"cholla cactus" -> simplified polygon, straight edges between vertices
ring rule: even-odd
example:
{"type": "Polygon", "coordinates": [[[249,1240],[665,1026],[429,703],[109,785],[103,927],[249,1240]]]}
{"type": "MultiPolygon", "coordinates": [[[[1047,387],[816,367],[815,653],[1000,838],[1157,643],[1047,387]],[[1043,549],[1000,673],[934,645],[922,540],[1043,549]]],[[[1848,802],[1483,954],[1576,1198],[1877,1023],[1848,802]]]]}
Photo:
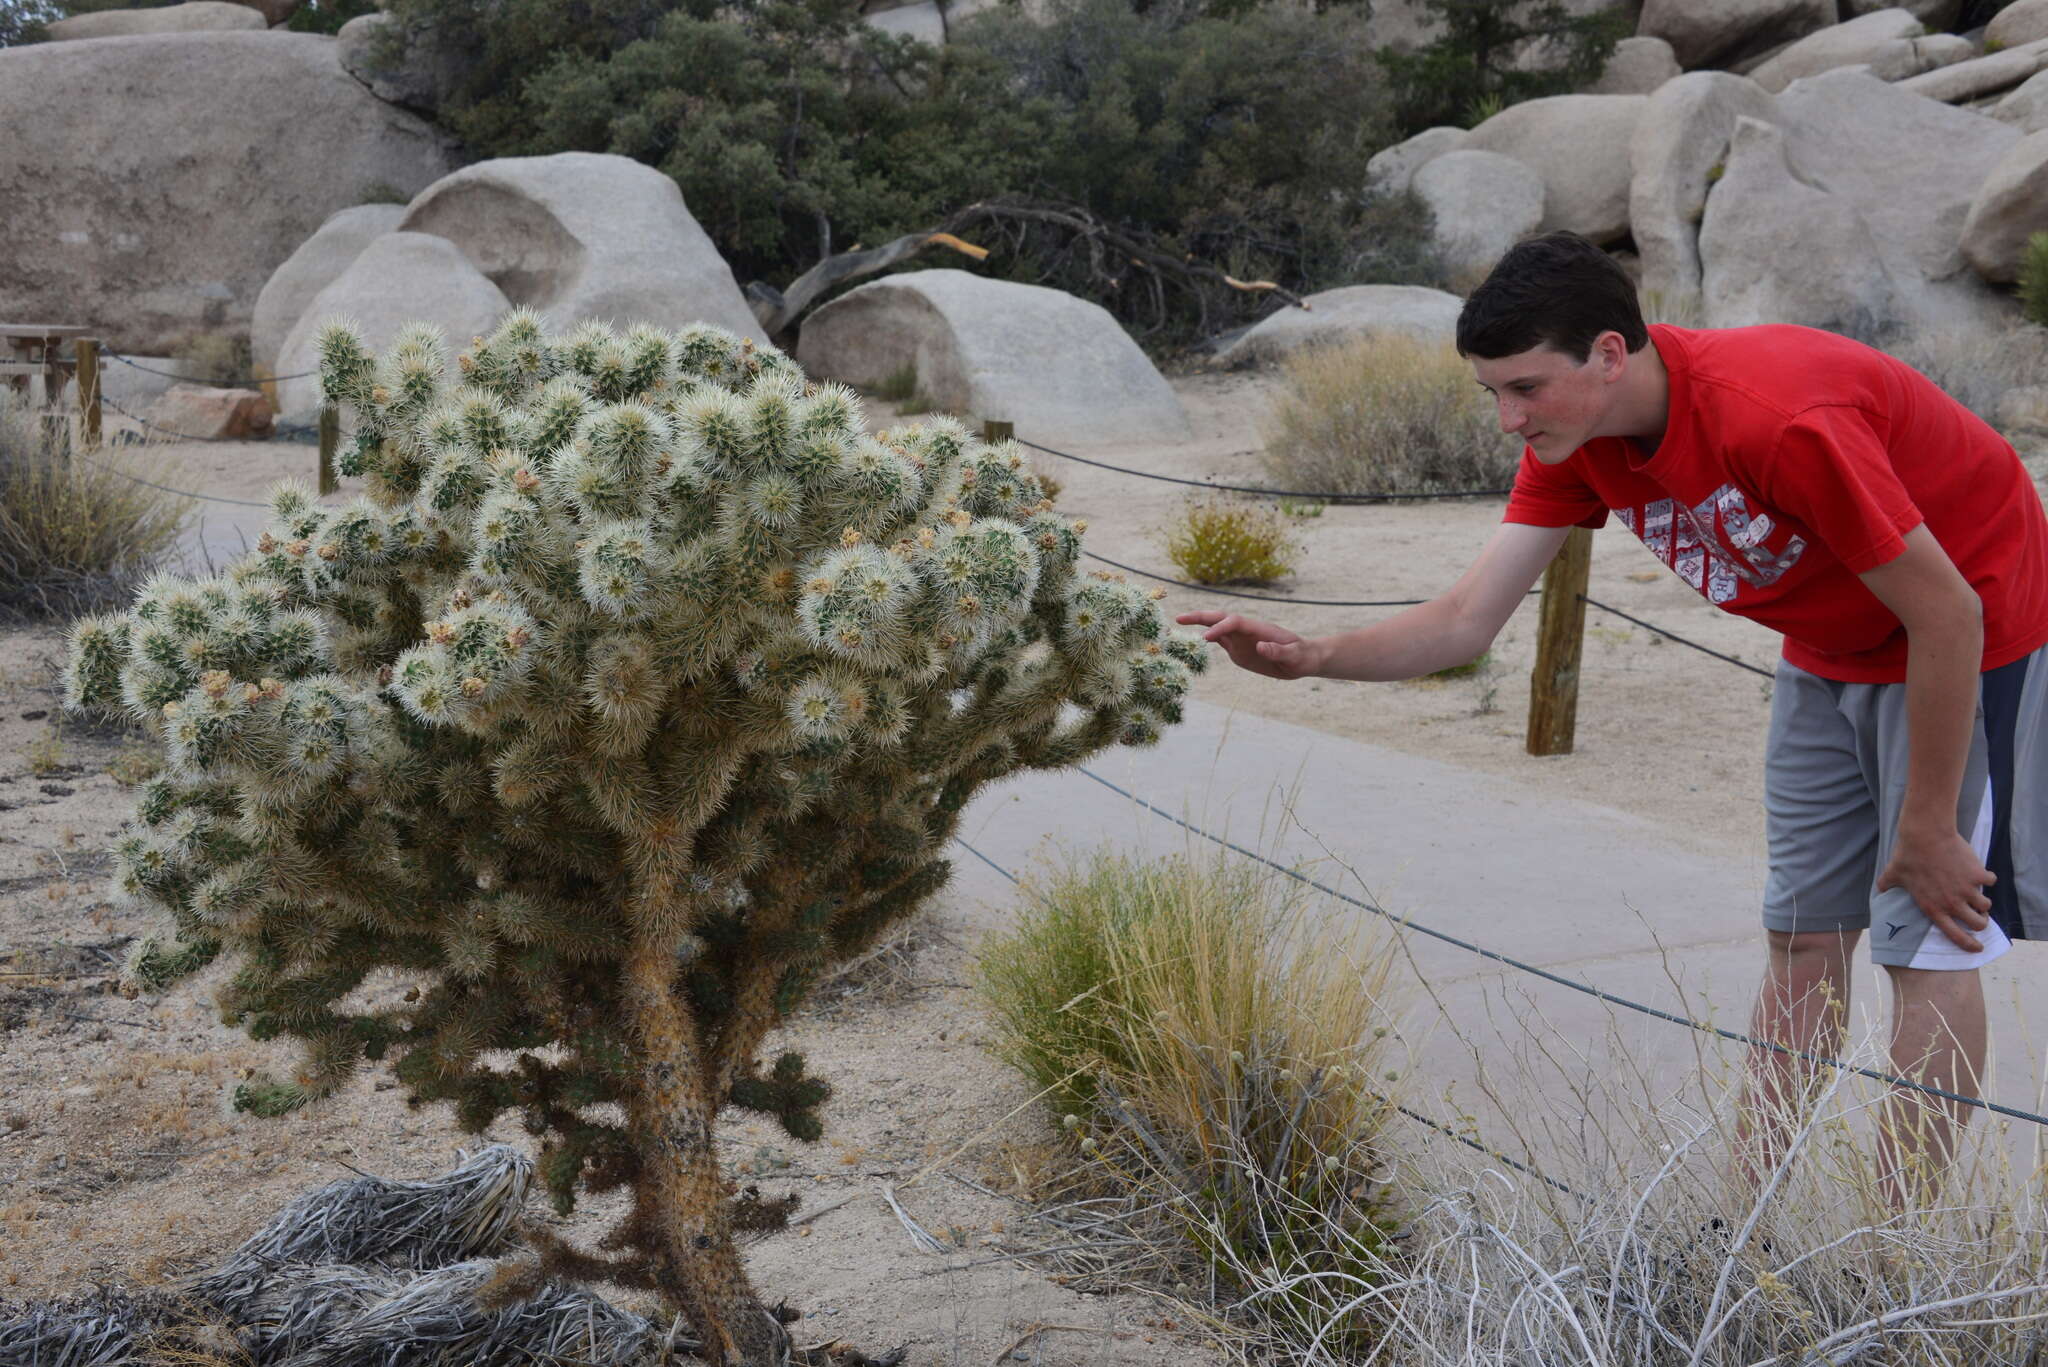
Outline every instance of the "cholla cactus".
{"type": "Polygon", "coordinates": [[[1082,525],[1057,514],[1012,445],[985,446],[948,420],[868,434],[853,392],[808,382],[785,356],[716,330],[584,327],[557,341],[523,310],[451,363],[435,330],[411,328],[379,359],[345,326],[320,338],[324,389],[354,417],[344,471],[365,477],[369,495],[334,508],[289,485],[273,494],[274,525],[220,579],[155,579],[127,615],[84,621],[72,636],[70,703],[121,708],[161,732],[171,760],[116,847],[126,888],[168,910],[177,938],[142,949],[132,969],[150,987],[232,954],[224,1012],[258,1038],[296,1037],[304,1059],[290,1080],[245,1085],[239,1104],[273,1113],[332,1090],[366,1059],[387,1060],[417,1099],[450,1102],[471,1131],[512,1110],[541,1142],[539,1172],[563,1210],[580,1190],[632,1189],[632,1208],[600,1256],[556,1244],[546,1250],[557,1272],[656,1288],[692,1321],[715,1359],[766,1362],[783,1338],[746,1283],[711,1137],[724,1105],[767,1113],[798,1139],[816,1139],[825,1087],[793,1053],[763,1067],[758,1046],[825,967],[862,949],[946,882],[945,846],[975,789],[1017,769],[1068,766],[1113,743],[1148,744],[1174,719],[1202,648],[1168,633],[1147,591],[1075,570],[1082,525]]]}

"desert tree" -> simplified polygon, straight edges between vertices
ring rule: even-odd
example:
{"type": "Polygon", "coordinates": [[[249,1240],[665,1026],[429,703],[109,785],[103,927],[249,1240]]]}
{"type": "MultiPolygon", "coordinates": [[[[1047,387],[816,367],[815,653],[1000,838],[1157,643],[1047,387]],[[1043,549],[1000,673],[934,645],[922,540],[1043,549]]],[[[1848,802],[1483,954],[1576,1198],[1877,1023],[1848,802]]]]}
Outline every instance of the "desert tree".
{"type": "Polygon", "coordinates": [[[533,1231],[550,1275],[653,1289],[689,1319],[714,1362],[771,1363],[787,1337],[749,1285],[732,1233],[775,1212],[731,1193],[713,1143],[720,1111],[738,1106],[814,1141],[828,1089],[794,1052],[764,1062],[763,1043],[824,968],[859,952],[948,881],[944,850],[971,795],[1004,774],[1073,765],[1109,745],[1150,743],[1177,717],[1202,647],[1167,631],[1152,592],[1077,568],[1083,525],[1058,513],[1014,444],[984,444],[948,418],[870,433],[851,390],[810,381],[782,354],[714,329],[584,326],[558,339],[522,310],[454,357],[434,328],[411,327],[380,358],[345,324],[320,338],[323,387],[353,428],[344,464],[366,493],[336,506],[289,485],[272,495],[273,526],[217,579],[156,578],[125,614],[85,620],[72,635],[67,695],[74,706],[119,709],[161,733],[169,760],[116,843],[122,886],[166,912],[176,934],[141,946],[131,972],[147,988],[228,957],[224,1017],[259,1039],[292,1037],[303,1049],[293,1075],[244,1083],[237,1104],[275,1114],[333,1091],[366,1060],[384,1060],[419,1102],[447,1102],[471,1132],[510,1112],[538,1140],[540,1176],[565,1212],[580,1192],[630,1191],[630,1209],[596,1249],[533,1231]]]}

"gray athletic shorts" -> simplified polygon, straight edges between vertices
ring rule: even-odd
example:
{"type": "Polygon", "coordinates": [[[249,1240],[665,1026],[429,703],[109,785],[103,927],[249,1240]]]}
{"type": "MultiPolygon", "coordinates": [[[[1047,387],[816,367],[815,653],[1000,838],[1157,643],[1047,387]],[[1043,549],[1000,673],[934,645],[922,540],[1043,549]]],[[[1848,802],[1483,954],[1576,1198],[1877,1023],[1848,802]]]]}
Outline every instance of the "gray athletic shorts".
{"type": "Polygon", "coordinates": [[[1902,888],[1877,894],[1873,885],[1890,857],[1907,778],[1905,684],[1849,684],[1825,679],[1780,661],[1773,693],[1765,782],[1770,867],[1762,914],[1766,929],[1791,932],[1871,930],[1872,959],[1879,964],[1940,969],[1973,968],[2001,956],[2016,938],[2048,939],[2048,746],[2048,646],[1982,676],[1978,717],[1958,806],[1958,827],[1999,880],[1990,889],[1994,924],[1978,936],[1983,950],[1968,954],[1935,928],[1902,888]]]}

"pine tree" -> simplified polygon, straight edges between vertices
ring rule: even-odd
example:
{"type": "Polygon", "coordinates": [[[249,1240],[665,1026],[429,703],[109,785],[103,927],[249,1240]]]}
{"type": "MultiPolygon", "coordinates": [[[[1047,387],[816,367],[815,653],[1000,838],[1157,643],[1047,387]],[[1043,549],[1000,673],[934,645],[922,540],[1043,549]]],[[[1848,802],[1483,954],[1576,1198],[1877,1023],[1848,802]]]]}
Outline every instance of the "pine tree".
{"type": "Polygon", "coordinates": [[[167,912],[176,937],[141,947],[133,976],[152,989],[228,955],[225,1017],[259,1039],[293,1037],[303,1059],[289,1080],[245,1083],[236,1104],[275,1114],[331,1092],[366,1060],[384,1060],[418,1101],[449,1103],[472,1132],[511,1111],[539,1141],[539,1169],[560,1210],[584,1191],[631,1190],[631,1210],[595,1253],[537,1233],[551,1274],[655,1289],[688,1318],[717,1362],[768,1363],[787,1340],[750,1288],[731,1235],[760,1205],[735,1206],[715,1160],[714,1125],[727,1105],[767,1114],[798,1139],[816,1140],[827,1086],[793,1053],[763,1065],[761,1043],[826,967],[859,951],[947,882],[946,843],[976,789],[1016,770],[1067,767],[1114,743],[1147,744],[1177,718],[1201,645],[1166,632],[1152,592],[1076,569],[1083,525],[1057,513],[1013,444],[984,445],[948,419],[868,434],[851,390],[807,381],[788,358],[716,330],[584,327],[557,341],[523,310],[453,360],[435,329],[409,328],[380,359],[341,325],[320,340],[324,391],[354,423],[344,463],[368,494],[335,508],[290,485],[272,495],[273,527],[218,579],[156,578],[126,614],[86,620],[73,632],[67,688],[73,706],[119,708],[161,733],[169,760],[116,844],[123,886],[167,912]]]}

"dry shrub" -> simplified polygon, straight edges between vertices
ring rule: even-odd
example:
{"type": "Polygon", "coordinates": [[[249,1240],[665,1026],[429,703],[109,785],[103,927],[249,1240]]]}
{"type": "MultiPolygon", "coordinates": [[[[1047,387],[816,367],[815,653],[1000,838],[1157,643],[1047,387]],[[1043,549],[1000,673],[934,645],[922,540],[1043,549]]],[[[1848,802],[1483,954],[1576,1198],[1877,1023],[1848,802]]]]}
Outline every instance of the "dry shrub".
{"type": "Polygon", "coordinates": [[[2048,327],[2048,232],[2030,234],[2022,260],[2018,280],[2018,297],[2023,312],[2029,321],[2039,326],[2048,327]]]}
{"type": "Polygon", "coordinates": [[[2020,322],[2002,330],[1950,329],[1905,334],[1886,341],[1884,349],[1924,374],[1986,422],[1995,422],[2000,400],[2015,387],[2041,384],[2048,375],[2048,327],[2020,322]]]}
{"type": "Polygon", "coordinates": [[[1492,404],[1474,381],[1469,365],[1448,345],[1391,334],[1302,349],[1282,366],[1282,383],[1265,426],[1265,460],[1269,479],[1279,488],[1356,496],[1504,488],[1511,482],[1522,444],[1500,432],[1492,404]]]}
{"type": "MultiPolygon", "coordinates": [[[[1061,865],[1021,912],[1017,931],[984,948],[980,985],[995,1018],[995,1048],[1050,1095],[1084,1155],[1068,1205],[1042,1213],[1052,1225],[1109,1231],[1120,1252],[1110,1267],[1080,1265],[1074,1270],[1191,1292],[1206,1311],[1223,1315],[1260,1277],[1321,1267],[1373,1278],[1387,1257],[1382,1238],[1381,1133],[1388,1110],[1373,1085],[1392,1034],[1385,996],[1390,961],[1385,945],[1359,937],[1352,922],[1316,919],[1301,884],[1228,855],[1149,858],[1101,851],[1061,865]]],[[[1262,1324],[1277,1315],[1330,1319],[1336,1307],[1317,1282],[1250,1312],[1262,1324]]],[[[1371,1316],[1339,1316],[1338,1335],[1354,1345],[1378,1333],[1371,1316]]]]}
{"type": "Polygon", "coordinates": [[[159,491],[116,472],[113,452],[96,457],[97,464],[71,458],[62,439],[45,428],[39,414],[11,392],[0,388],[0,613],[15,615],[60,615],[84,611],[123,598],[176,543],[190,507],[189,500],[159,491]]]}
{"type": "Polygon", "coordinates": [[[1190,499],[1167,532],[1166,553],[1188,579],[1201,584],[1265,584],[1291,574],[1301,547],[1287,518],[1270,504],[1220,495],[1208,495],[1190,499]]]}

